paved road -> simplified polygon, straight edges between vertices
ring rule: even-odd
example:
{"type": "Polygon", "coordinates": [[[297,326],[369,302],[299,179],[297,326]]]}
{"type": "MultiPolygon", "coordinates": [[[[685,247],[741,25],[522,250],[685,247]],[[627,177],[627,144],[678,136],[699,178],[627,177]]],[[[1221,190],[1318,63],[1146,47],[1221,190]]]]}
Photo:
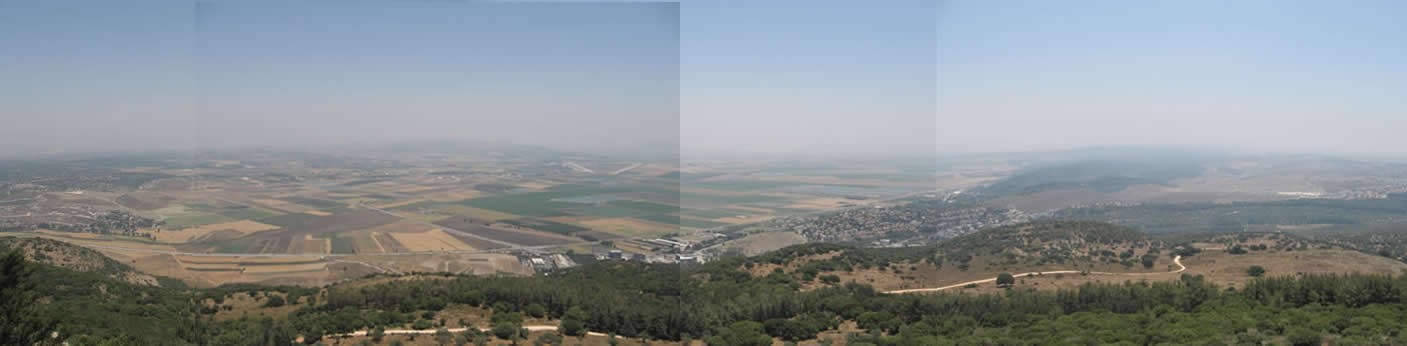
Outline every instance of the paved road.
{"type": "MultiPolygon", "coordinates": [[[[887,291],[882,293],[896,294],[913,293],[933,292],[962,287],[969,285],[996,282],[996,277],[987,279],[971,281],[950,285],[938,287],[895,290],[887,291]]],[[[1175,256],[1174,261],[1180,268],[1176,270],[1167,272],[1145,273],[1127,273],[1105,272],[1088,272],[1089,274],[1102,275],[1137,276],[1166,274],[1183,272],[1187,268],[1180,262],[1181,256],[1175,256]]],[[[1057,270],[1053,271],[1029,272],[1026,273],[1014,274],[1013,277],[1023,277],[1035,275],[1052,274],[1070,274],[1081,273],[1084,271],[1074,270],[1057,270]]]]}

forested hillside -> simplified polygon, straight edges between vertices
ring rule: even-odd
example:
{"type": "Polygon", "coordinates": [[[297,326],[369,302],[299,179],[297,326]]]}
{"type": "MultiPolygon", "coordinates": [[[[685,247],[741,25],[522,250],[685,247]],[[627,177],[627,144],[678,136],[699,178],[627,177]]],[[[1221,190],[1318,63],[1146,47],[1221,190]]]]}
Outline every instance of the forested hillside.
{"type": "MultiPolygon", "coordinates": [[[[136,285],[103,275],[29,262],[36,272],[21,279],[43,289],[28,289],[38,303],[33,313],[5,314],[52,322],[60,338],[78,346],[111,339],[140,344],[272,345],[304,341],[333,343],[332,335],[376,328],[438,328],[447,322],[427,317],[440,310],[476,306],[491,314],[495,338],[514,338],[526,317],[559,320],[568,337],[589,331],[656,340],[704,340],[716,345],[763,345],[779,340],[807,340],[852,321],[861,329],[847,337],[849,345],[1033,344],[1108,343],[1242,344],[1268,341],[1315,345],[1323,339],[1345,344],[1399,344],[1407,341],[1400,331],[1407,329],[1407,278],[1369,275],[1265,277],[1231,291],[1189,274],[1176,281],[1090,284],[1063,290],[1010,289],[998,294],[883,294],[867,284],[827,280],[824,275],[808,277],[795,272],[756,276],[747,267],[808,256],[820,263],[878,264],[921,257],[956,248],[977,252],[1055,244],[1121,244],[1147,241],[1119,227],[1069,224],[1020,225],[935,247],[912,249],[855,249],[830,245],[801,245],[758,257],[716,262],[688,270],[674,266],[611,261],[594,263],[549,276],[517,277],[426,275],[369,278],[320,289],[244,286],[198,289],[136,285]],[[285,315],[214,320],[209,317],[220,311],[218,298],[238,294],[269,296],[297,306],[285,315]],[[823,260],[849,257],[853,262],[823,260]]],[[[23,305],[7,300],[6,309],[23,305]]]]}

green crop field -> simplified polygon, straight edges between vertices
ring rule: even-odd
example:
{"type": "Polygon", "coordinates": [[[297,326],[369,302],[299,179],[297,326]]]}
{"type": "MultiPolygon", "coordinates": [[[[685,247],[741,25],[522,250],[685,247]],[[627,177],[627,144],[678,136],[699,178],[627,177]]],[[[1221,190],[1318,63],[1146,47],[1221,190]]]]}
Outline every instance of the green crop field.
{"type": "Polygon", "coordinates": [[[338,236],[333,236],[331,239],[331,251],[335,254],[351,254],[356,253],[356,247],[353,240],[346,237],[338,236]]]}
{"type": "Polygon", "coordinates": [[[285,201],[320,209],[327,209],[344,207],[347,205],[341,202],[329,200],[297,196],[296,196],[294,197],[281,198],[285,201]]]}
{"type": "Polygon", "coordinates": [[[589,216],[614,217],[635,217],[653,214],[652,212],[606,204],[601,205],[594,205],[583,207],[570,209],[570,213],[589,216]]]}
{"type": "Polygon", "coordinates": [[[721,209],[703,209],[689,210],[682,212],[683,215],[702,218],[713,219],[729,217],[733,217],[741,215],[747,216],[756,215],[756,212],[719,208],[721,209]]]}
{"type": "Polygon", "coordinates": [[[579,232],[591,231],[590,229],[583,227],[562,223],[547,220],[535,219],[519,219],[515,220],[506,220],[502,222],[506,223],[538,230],[566,235],[579,232]]]}
{"type": "Polygon", "coordinates": [[[709,228],[730,225],[726,223],[681,218],[677,215],[669,214],[652,214],[636,218],[639,219],[657,222],[666,224],[692,228],[709,228]]]}
{"type": "Polygon", "coordinates": [[[571,185],[566,187],[557,186],[548,191],[485,197],[466,200],[460,203],[468,206],[526,216],[542,217],[567,215],[564,211],[568,209],[582,207],[589,204],[563,201],[560,199],[575,198],[596,195],[639,193],[657,193],[665,189],[645,186],[611,186],[611,187],[571,185]]]}
{"type": "Polygon", "coordinates": [[[732,204],[757,203],[786,201],[786,198],[764,195],[719,195],[696,193],[681,193],[680,200],[685,203],[699,203],[732,204]]]}
{"type": "Polygon", "coordinates": [[[192,206],[177,206],[160,209],[155,212],[164,217],[167,229],[180,229],[188,227],[226,222],[236,221],[237,219],[225,216],[215,212],[219,209],[208,206],[202,205],[196,205],[192,206]]]}
{"type": "Polygon", "coordinates": [[[240,206],[224,208],[212,210],[215,212],[227,218],[238,220],[248,219],[253,220],[275,216],[281,214],[279,213],[254,207],[240,206]]]}

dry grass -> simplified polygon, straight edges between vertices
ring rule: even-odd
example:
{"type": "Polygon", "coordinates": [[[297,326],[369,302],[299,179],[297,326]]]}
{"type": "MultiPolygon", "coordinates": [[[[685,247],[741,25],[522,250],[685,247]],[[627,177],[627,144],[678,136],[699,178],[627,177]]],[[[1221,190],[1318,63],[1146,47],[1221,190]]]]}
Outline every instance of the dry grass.
{"type": "Polygon", "coordinates": [[[1407,264],[1383,257],[1370,255],[1355,251],[1332,249],[1313,249],[1296,251],[1254,251],[1241,255],[1234,255],[1218,250],[1210,250],[1184,260],[1188,274],[1202,275],[1212,282],[1224,286],[1233,285],[1239,288],[1252,279],[1246,272],[1248,266],[1259,265],[1266,269],[1266,276],[1337,273],[1400,274],[1407,269],[1407,264]]]}
{"type": "Polygon", "coordinates": [[[515,256],[504,254],[468,254],[440,253],[438,254],[422,254],[395,256],[354,256],[348,259],[354,261],[366,262],[382,267],[394,269],[403,272],[433,272],[446,271],[456,273],[470,273],[482,275],[501,273],[520,275],[531,275],[533,271],[521,263],[515,256]]]}
{"type": "MultiPolygon", "coordinates": [[[[286,298],[285,294],[277,292],[263,292],[258,299],[252,298],[245,293],[241,292],[226,296],[221,305],[230,307],[229,311],[221,307],[213,317],[218,321],[237,319],[244,316],[267,316],[277,318],[285,317],[298,309],[302,305],[288,304],[277,307],[263,307],[267,300],[267,296],[272,295],[286,298]]],[[[204,303],[208,305],[214,304],[214,300],[208,300],[204,303]]]]}
{"type": "Polygon", "coordinates": [[[601,219],[578,221],[577,223],[592,229],[611,233],[629,237],[643,237],[654,236],[676,232],[677,228],[674,226],[641,220],[628,218],[605,218],[601,219]]]}
{"type": "Polygon", "coordinates": [[[463,189],[459,190],[431,193],[419,197],[426,199],[439,202],[449,202],[460,201],[479,197],[483,195],[481,192],[471,189],[463,189]]]}
{"type": "Polygon", "coordinates": [[[178,230],[162,230],[153,233],[157,241],[167,243],[184,243],[203,239],[213,233],[224,231],[239,233],[236,237],[269,230],[277,229],[279,227],[248,220],[241,220],[233,222],[205,225],[194,227],[190,227],[178,230]]]}
{"type": "Polygon", "coordinates": [[[281,273],[300,272],[321,271],[327,269],[327,263],[323,262],[318,262],[314,263],[297,264],[279,265],[258,265],[242,267],[247,274],[262,274],[281,273]]]}
{"type": "Polygon", "coordinates": [[[787,208],[822,210],[836,209],[854,204],[858,201],[841,198],[824,197],[822,198],[815,198],[802,200],[787,206],[787,208]]]}
{"type": "Polygon", "coordinates": [[[459,240],[438,228],[426,231],[413,233],[407,232],[389,233],[396,241],[412,251],[439,251],[462,250],[473,250],[473,247],[459,240]]]}
{"type": "Polygon", "coordinates": [[[323,254],[330,253],[330,239],[324,238],[315,238],[311,235],[304,235],[303,239],[296,239],[290,243],[290,253],[307,254],[323,254]]]}
{"type": "Polygon", "coordinates": [[[381,204],[377,204],[376,207],[383,209],[390,209],[399,207],[418,203],[425,202],[425,200],[417,198],[415,199],[410,199],[395,201],[389,203],[381,204]]]}
{"type": "Polygon", "coordinates": [[[275,199],[254,199],[253,203],[266,208],[277,210],[289,213],[305,213],[311,211],[316,211],[316,209],[310,207],[275,199]]]}
{"type": "Polygon", "coordinates": [[[739,248],[745,255],[753,256],[782,248],[787,246],[805,243],[806,239],[802,236],[798,234],[790,232],[767,232],[750,235],[732,242],[731,247],[739,248]]]}

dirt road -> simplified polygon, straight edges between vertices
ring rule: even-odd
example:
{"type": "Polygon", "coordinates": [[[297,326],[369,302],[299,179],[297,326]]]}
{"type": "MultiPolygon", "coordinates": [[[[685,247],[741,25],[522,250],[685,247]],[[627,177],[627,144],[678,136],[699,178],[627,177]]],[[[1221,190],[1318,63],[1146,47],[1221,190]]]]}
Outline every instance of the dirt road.
{"type": "MultiPolygon", "coordinates": [[[[392,329],[388,329],[384,331],[384,335],[417,335],[434,334],[438,331],[434,329],[420,330],[392,329]]],[[[546,331],[556,331],[559,326],[551,325],[526,325],[521,327],[531,332],[546,331]]],[[[354,336],[366,336],[371,330],[361,330],[350,333],[337,335],[345,337],[354,336]]],[[[446,329],[452,333],[457,333],[465,331],[469,327],[462,327],[460,328],[452,328],[446,329]]],[[[588,332],[587,335],[594,336],[608,336],[607,334],[595,332],[588,332]]],[[[480,331],[487,332],[492,329],[484,327],[485,328],[478,328],[480,331]]]]}
{"type": "MultiPolygon", "coordinates": [[[[933,292],[963,287],[968,285],[988,283],[997,281],[995,277],[992,278],[965,282],[956,284],[938,287],[895,290],[887,291],[882,293],[895,294],[933,292]]],[[[1181,256],[1174,257],[1174,263],[1179,266],[1179,269],[1167,272],[1145,273],[1126,273],[1104,272],[1088,272],[1088,274],[1095,275],[1139,276],[1178,273],[1185,271],[1187,268],[1180,262],[1181,256]]],[[[1057,270],[1053,271],[1028,272],[1012,275],[1017,278],[1035,275],[1052,274],[1075,274],[1084,272],[1077,270],[1057,270]]]]}

